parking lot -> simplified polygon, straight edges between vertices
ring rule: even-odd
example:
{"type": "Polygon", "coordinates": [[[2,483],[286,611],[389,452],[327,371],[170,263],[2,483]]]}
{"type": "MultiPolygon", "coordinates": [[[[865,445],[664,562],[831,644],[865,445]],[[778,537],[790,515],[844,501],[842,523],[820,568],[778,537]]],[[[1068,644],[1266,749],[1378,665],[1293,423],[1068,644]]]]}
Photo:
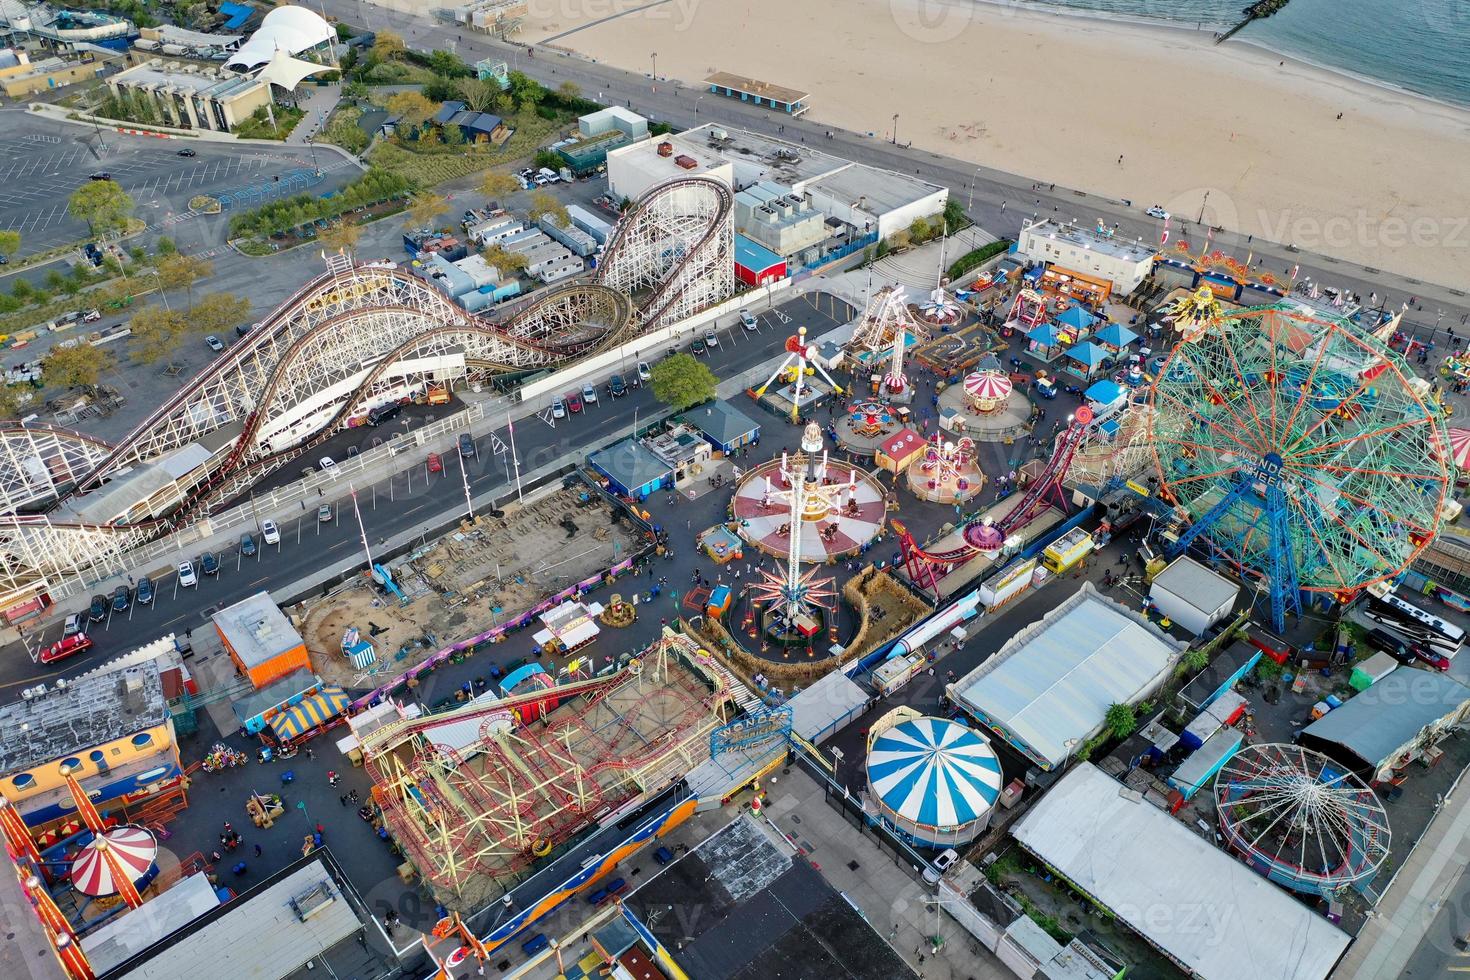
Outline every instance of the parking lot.
{"type": "MultiPolygon", "coordinates": [[[[6,136],[0,140],[0,228],[22,232],[22,256],[80,239],[88,233],[87,225],[67,211],[67,197],[93,173],[109,173],[136,203],[136,214],[155,226],[188,209],[188,199],[201,193],[216,196],[259,184],[285,172],[314,166],[310,147],[238,146],[201,140],[163,140],[82,127],[12,112],[6,116],[6,136]],[[196,153],[191,157],[177,155],[185,147],[196,153]]],[[[331,174],[351,167],[339,154],[318,150],[315,163],[328,173],[328,181],[316,188],[322,192],[336,185],[331,174]]]]}

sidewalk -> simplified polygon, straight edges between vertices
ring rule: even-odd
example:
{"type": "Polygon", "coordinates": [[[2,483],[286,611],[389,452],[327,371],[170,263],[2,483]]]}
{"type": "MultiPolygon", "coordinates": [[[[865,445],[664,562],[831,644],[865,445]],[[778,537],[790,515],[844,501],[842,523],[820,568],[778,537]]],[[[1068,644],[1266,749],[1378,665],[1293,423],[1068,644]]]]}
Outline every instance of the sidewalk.
{"type": "Polygon", "coordinates": [[[768,795],[765,813],[770,822],[786,836],[830,883],[855,905],[868,922],[924,980],[1014,980],[1014,974],[949,917],[938,912],[937,892],[923,883],[917,870],[910,872],[897,865],[890,854],[879,849],[870,836],[857,831],[837,809],[824,800],[822,786],[797,766],[787,773],[764,780],[768,795]],[[943,940],[936,954],[932,942],[936,934],[943,940]]]}
{"type": "Polygon", "coordinates": [[[1382,900],[1334,972],[1334,976],[1362,980],[1398,978],[1409,974],[1404,969],[1427,935],[1449,893],[1470,865],[1470,807],[1463,804],[1467,790],[1461,785],[1445,797],[1431,823],[1391,883],[1382,900]]]}

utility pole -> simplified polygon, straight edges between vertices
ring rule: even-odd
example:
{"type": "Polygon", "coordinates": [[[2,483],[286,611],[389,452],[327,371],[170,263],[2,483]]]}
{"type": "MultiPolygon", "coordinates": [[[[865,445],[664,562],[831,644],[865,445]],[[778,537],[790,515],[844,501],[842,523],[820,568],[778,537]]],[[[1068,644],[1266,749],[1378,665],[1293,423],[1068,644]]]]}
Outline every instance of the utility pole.
{"type": "Polygon", "coordinates": [[[350,488],[350,493],[357,522],[359,526],[360,534],[367,562],[368,570],[371,576],[373,570],[373,561],[365,528],[358,504],[355,488],[350,488]]]}
{"type": "Polygon", "coordinates": [[[513,421],[507,408],[507,422],[512,461],[514,468],[518,502],[523,503],[523,494],[519,464],[518,454],[514,440],[513,421]]]}
{"type": "Polygon", "coordinates": [[[464,454],[460,451],[458,454],[462,476],[464,493],[466,502],[469,519],[473,521],[475,516],[470,491],[470,486],[464,461],[464,454]]]}
{"type": "Polygon", "coordinates": [[[892,118],[893,123],[892,140],[893,145],[897,146],[897,134],[899,114],[895,113],[892,118]]]}

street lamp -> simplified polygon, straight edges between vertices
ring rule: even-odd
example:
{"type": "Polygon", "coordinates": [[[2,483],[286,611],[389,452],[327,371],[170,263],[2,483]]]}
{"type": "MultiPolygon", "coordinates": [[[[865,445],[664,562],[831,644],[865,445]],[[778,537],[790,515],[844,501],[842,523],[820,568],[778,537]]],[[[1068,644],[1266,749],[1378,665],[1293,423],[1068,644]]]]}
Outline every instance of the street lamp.
{"type": "Polygon", "coordinates": [[[973,192],[976,178],[978,174],[980,167],[976,167],[970,178],[966,210],[970,210],[973,202],[973,192]]]}
{"type": "Polygon", "coordinates": [[[893,123],[892,140],[893,145],[897,146],[897,133],[899,114],[895,113],[892,118],[893,123]]]}
{"type": "Polygon", "coordinates": [[[657,53],[654,52],[650,54],[652,65],[652,77],[655,82],[658,79],[656,65],[657,53]]]}

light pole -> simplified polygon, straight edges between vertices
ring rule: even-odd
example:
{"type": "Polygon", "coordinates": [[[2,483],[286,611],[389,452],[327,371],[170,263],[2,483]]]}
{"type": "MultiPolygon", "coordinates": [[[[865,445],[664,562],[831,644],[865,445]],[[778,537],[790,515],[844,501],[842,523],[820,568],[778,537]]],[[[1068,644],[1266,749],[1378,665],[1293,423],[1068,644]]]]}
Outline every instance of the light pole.
{"type": "Polygon", "coordinates": [[[518,456],[514,438],[513,423],[507,408],[507,422],[512,461],[515,469],[515,478],[518,501],[523,503],[523,495],[518,456]]]}
{"type": "Polygon", "coordinates": [[[658,79],[656,67],[657,52],[652,52],[650,56],[652,68],[651,75],[652,79],[656,82],[658,79]]]}
{"type": "Polygon", "coordinates": [[[973,194],[976,177],[978,176],[979,167],[976,167],[970,178],[969,187],[969,191],[967,199],[966,211],[970,210],[973,202],[973,194]]]}
{"type": "Polygon", "coordinates": [[[350,494],[366,558],[369,575],[373,573],[373,562],[363,520],[359,509],[355,488],[350,488],[350,494]]]}
{"type": "Polygon", "coordinates": [[[1203,226],[1204,224],[1204,215],[1210,191],[1207,189],[1204,193],[1197,223],[1203,226]]]}
{"type": "Polygon", "coordinates": [[[459,452],[458,454],[462,477],[464,493],[466,502],[469,520],[473,521],[475,517],[470,490],[470,486],[464,461],[464,456],[463,452],[459,452]]]}
{"type": "Polygon", "coordinates": [[[897,134],[899,114],[895,113],[892,118],[893,123],[892,140],[893,145],[897,146],[897,134]]]}

